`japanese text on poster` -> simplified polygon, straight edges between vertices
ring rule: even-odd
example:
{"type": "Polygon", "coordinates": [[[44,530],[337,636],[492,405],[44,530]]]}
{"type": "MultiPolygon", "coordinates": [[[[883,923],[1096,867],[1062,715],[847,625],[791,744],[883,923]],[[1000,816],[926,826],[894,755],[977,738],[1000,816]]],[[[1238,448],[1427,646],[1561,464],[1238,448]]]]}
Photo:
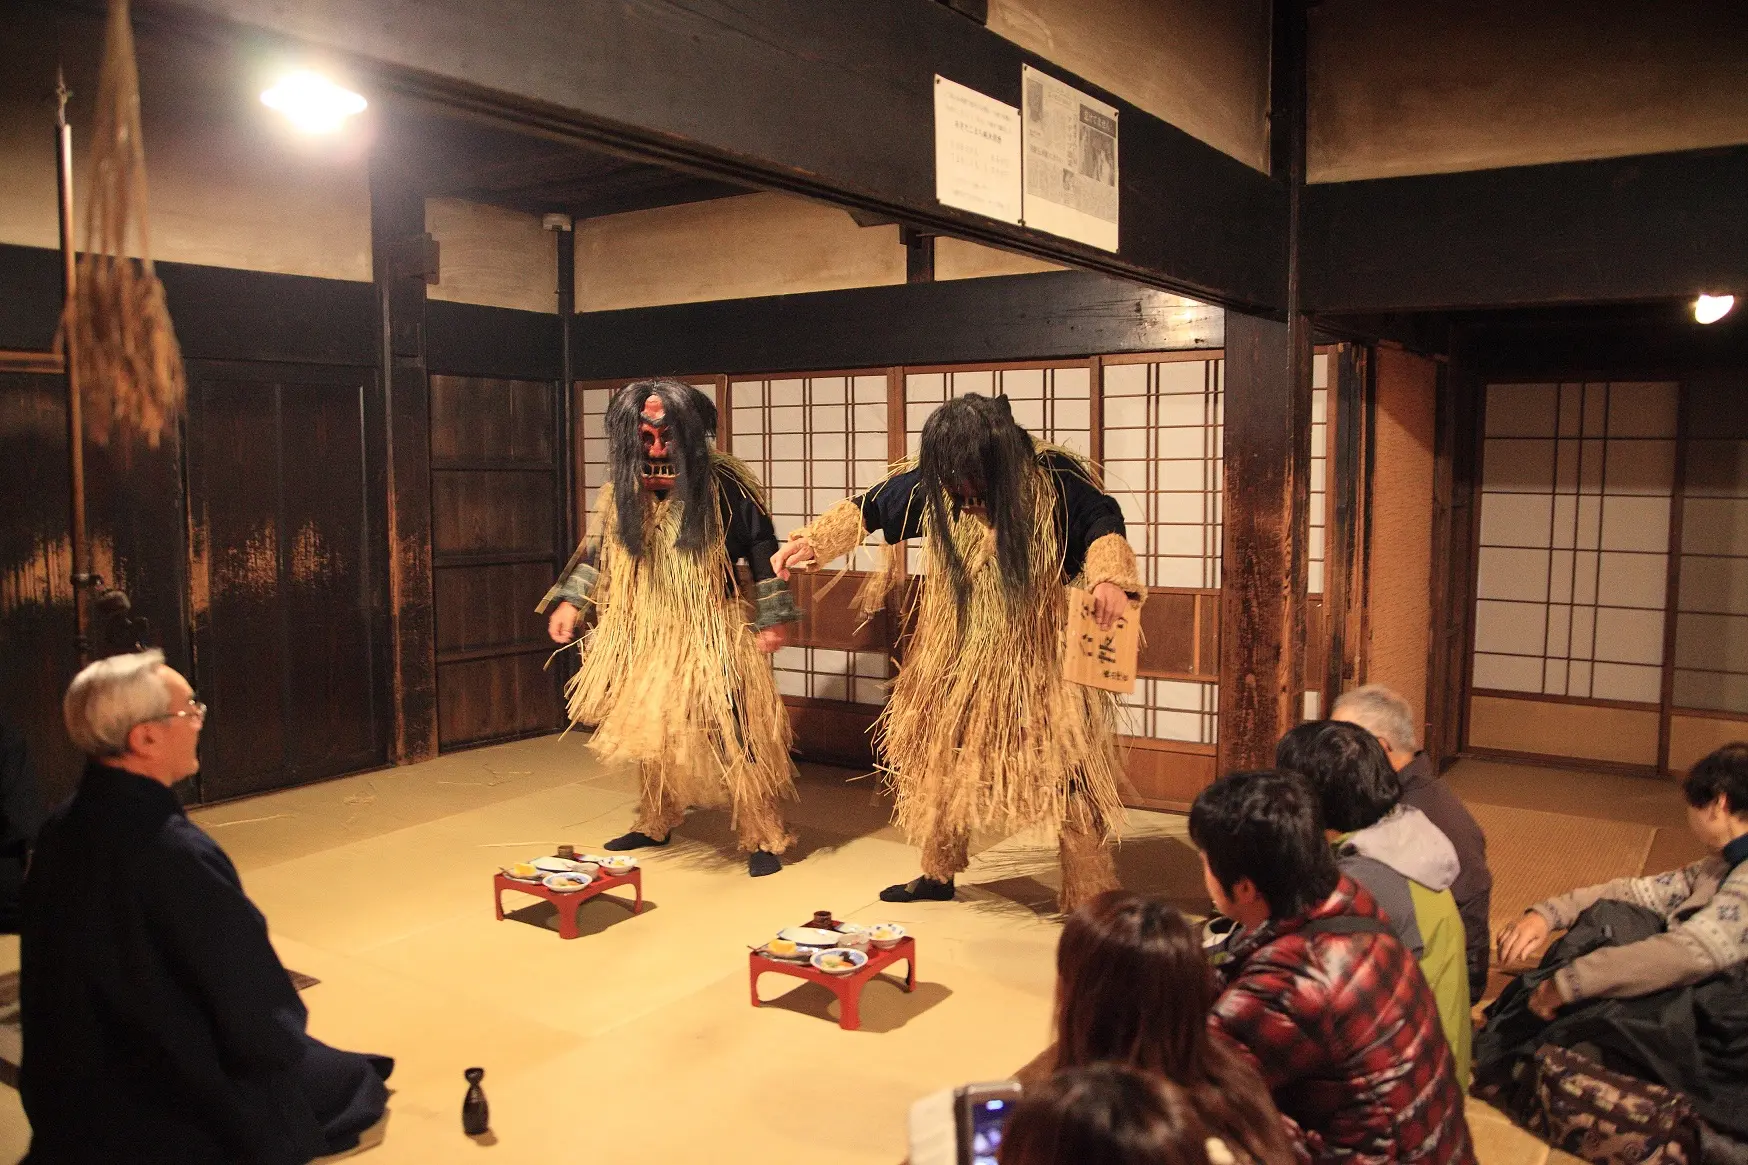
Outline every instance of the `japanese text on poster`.
{"type": "Polygon", "coordinates": [[[1028,65],[1023,68],[1023,187],[1023,224],[1111,251],[1117,251],[1119,206],[1117,108],[1103,103],[1028,65]]]}
{"type": "Polygon", "coordinates": [[[934,79],[935,108],[936,198],[945,205],[968,210],[1005,222],[1019,223],[1022,208],[1019,110],[938,75],[934,79]]]}

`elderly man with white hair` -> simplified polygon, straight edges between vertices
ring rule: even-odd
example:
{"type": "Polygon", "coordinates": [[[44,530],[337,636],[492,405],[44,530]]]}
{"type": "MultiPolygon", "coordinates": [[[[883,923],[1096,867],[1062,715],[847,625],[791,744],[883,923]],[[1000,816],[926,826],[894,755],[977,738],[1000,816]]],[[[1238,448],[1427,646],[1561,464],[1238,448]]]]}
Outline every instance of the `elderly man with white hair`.
{"type": "Polygon", "coordinates": [[[75,795],[53,813],[40,834],[23,892],[21,999],[24,1046],[20,1091],[34,1134],[26,1165],[99,1162],[294,1165],[350,1148],[384,1112],[392,1060],[331,1049],[306,1033],[307,1012],[269,941],[265,919],[244,894],[237,872],[219,846],[185,816],[172,786],[198,771],[197,746],[207,709],[156,650],[93,662],[76,676],[64,698],[65,725],[89,761],[75,795]]]}
{"type": "Polygon", "coordinates": [[[1400,695],[1382,684],[1368,684],[1340,695],[1331,709],[1331,719],[1349,722],[1366,729],[1380,742],[1398,774],[1404,803],[1422,811],[1451,842],[1457,852],[1460,870],[1451,890],[1463,923],[1471,1002],[1479,1002],[1486,988],[1491,947],[1489,921],[1492,876],[1487,864],[1485,833],[1453,789],[1433,771],[1429,756],[1419,748],[1419,737],[1411,705],[1400,695]]]}

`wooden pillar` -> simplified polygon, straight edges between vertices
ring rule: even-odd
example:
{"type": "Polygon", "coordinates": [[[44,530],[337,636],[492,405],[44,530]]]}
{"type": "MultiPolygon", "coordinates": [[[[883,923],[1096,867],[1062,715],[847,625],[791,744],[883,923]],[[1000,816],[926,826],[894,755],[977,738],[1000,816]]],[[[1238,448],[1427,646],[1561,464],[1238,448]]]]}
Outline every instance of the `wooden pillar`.
{"type": "Polygon", "coordinates": [[[1224,456],[1218,772],[1272,766],[1275,742],[1300,719],[1305,637],[1306,554],[1311,423],[1311,326],[1300,310],[1299,245],[1300,196],[1304,185],[1305,8],[1302,0],[1275,0],[1273,16],[1273,67],[1271,81],[1271,170],[1288,194],[1288,228],[1282,261],[1287,271],[1287,310],[1283,319],[1266,318],[1228,311],[1225,323],[1224,456]]]}
{"type": "Polygon", "coordinates": [[[430,473],[429,398],[425,318],[427,281],[437,278],[436,241],[425,231],[424,188],[389,160],[373,156],[370,175],[373,270],[381,322],[380,368],[386,395],[386,461],[390,688],[395,719],[391,755],[395,763],[411,763],[435,756],[438,751],[430,473]]]}
{"type": "Polygon", "coordinates": [[[1305,635],[1306,548],[1311,420],[1309,327],[1229,312],[1226,321],[1223,538],[1222,555],[1218,771],[1272,766],[1275,741],[1299,720],[1305,635]]]}
{"type": "Polygon", "coordinates": [[[936,235],[908,227],[900,227],[901,240],[906,249],[906,282],[912,284],[933,282],[935,278],[936,235]]]}

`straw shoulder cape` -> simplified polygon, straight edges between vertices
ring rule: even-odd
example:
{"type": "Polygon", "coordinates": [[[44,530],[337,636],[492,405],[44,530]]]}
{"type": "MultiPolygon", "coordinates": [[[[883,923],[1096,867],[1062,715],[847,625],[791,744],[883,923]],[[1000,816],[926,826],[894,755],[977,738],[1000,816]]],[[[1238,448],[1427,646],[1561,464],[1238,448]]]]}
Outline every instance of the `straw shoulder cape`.
{"type": "MultiPolygon", "coordinates": [[[[1093,468],[1066,450],[1042,447],[1028,484],[1034,513],[1031,586],[1019,596],[1007,594],[998,575],[993,531],[976,517],[956,517],[949,532],[971,577],[970,602],[961,608],[948,581],[916,467],[903,462],[879,485],[838,505],[792,537],[807,535],[822,564],[858,545],[869,530],[881,530],[889,545],[922,537],[925,571],[915,598],[915,628],[875,732],[887,779],[898,795],[897,821],[913,841],[983,826],[1017,829],[1036,824],[1112,830],[1121,819],[1121,760],[1115,743],[1115,696],[1064,680],[1062,655],[1066,618],[1065,583],[1088,588],[1111,581],[1139,600],[1146,599],[1118,505],[1102,489],[1093,468]]],[[[897,555],[891,555],[886,576],[873,578],[860,599],[865,610],[877,604],[897,572],[897,555]]]]}
{"type": "Polygon", "coordinates": [[[567,574],[541,604],[544,610],[557,599],[594,605],[599,619],[582,644],[582,662],[567,688],[571,721],[596,726],[589,747],[605,761],[643,763],[646,779],[660,779],[680,804],[715,806],[728,803],[731,788],[739,799],[794,797],[790,723],[766,655],[759,652],[733,574],[729,546],[732,540],[754,566],[761,557],[767,574],[775,540],[761,491],[744,464],[725,454],[713,453],[711,530],[704,549],[693,553],[675,547],[683,502],[650,498],[644,512],[644,552],[634,558],[619,540],[611,484],[602,487],[595,514],[599,540],[582,547],[567,574]],[[762,522],[762,532],[724,528],[762,522]],[[756,518],[741,504],[750,499],[756,518]]]}

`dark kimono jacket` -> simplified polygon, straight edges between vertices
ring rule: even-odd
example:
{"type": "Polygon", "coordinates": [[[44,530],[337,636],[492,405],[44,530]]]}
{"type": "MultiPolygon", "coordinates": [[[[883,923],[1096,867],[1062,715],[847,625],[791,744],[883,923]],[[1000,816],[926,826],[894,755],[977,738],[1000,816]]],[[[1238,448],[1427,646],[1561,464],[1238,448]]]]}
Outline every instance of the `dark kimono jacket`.
{"type": "MultiPolygon", "coordinates": [[[[1039,464],[1047,471],[1056,495],[1054,518],[1063,558],[1062,575],[1065,582],[1079,575],[1090,545],[1106,535],[1127,533],[1119,502],[1099,489],[1069,457],[1049,449],[1039,454],[1039,464]]],[[[862,511],[864,528],[881,532],[889,544],[922,537],[925,508],[920,496],[921,471],[915,468],[896,474],[853,500],[862,511]]]]}
{"type": "Polygon", "coordinates": [[[26,1165],[96,1162],[295,1165],[351,1147],[384,1110],[390,1060],[337,1051],[306,1035],[307,1012],[268,939],[266,921],[245,895],[234,867],[219,846],[185,816],[174,793],[154,780],[92,762],[74,796],[51,815],[39,836],[23,897],[21,998],[24,1046],[20,1091],[34,1134],[26,1165]]]}

